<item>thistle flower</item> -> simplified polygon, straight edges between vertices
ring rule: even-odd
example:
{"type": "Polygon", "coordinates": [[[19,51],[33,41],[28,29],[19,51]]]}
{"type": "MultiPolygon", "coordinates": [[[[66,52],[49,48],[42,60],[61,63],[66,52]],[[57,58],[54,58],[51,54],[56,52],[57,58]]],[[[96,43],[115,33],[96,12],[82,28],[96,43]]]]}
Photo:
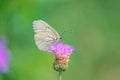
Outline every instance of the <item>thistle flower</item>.
{"type": "Polygon", "coordinates": [[[8,51],[4,42],[4,39],[2,38],[0,38],[0,73],[6,73],[8,70],[8,64],[9,56],[8,51]]]}
{"type": "Polygon", "coordinates": [[[51,45],[50,49],[50,53],[51,51],[55,56],[55,58],[54,65],[53,65],[55,70],[61,72],[66,70],[68,66],[69,59],[70,55],[74,49],[73,48],[72,46],[65,44],[60,41],[61,42],[59,42],[55,44],[51,45]]]}

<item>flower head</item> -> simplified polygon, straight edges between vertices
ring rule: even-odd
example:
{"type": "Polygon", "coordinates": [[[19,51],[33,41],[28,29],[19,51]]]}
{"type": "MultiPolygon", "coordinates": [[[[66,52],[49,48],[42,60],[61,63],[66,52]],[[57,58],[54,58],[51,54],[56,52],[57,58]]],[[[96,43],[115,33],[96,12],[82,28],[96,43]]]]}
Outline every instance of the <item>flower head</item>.
{"type": "Polygon", "coordinates": [[[0,72],[2,72],[3,73],[8,71],[8,64],[9,56],[8,51],[6,47],[4,41],[3,43],[3,39],[0,39],[0,72]]]}
{"type": "Polygon", "coordinates": [[[65,44],[60,41],[61,42],[59,42],[55,44],[51,45],[50,49],[50,53],[51,51],[54,55],[55,54],[54,68],[54,70],[61,72],[66,70],[68,66],[69,59],[70,55],[74,49],[73,48],[72,46],[65,44]]]}
{"type": "Polygon", "coordinates": [[[73,50],[74,50],[72,46],[65,44],[60,41],[61,42],[59,42],[55,44],[51,45],[50,49],[50,53],[51,52],[57,55],[59,54],[62,55],[71,54],[73,50]]]}

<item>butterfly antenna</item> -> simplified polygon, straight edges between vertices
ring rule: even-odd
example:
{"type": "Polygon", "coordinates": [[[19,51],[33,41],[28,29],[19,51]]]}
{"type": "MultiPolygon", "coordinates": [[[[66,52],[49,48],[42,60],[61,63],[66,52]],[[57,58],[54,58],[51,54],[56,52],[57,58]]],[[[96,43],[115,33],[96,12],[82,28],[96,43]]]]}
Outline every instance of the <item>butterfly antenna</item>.
{"type": "Polygon", "coordinates": [[[69,32],[71,34],[72,32],[73,34],[73,30],[69,30],[69,31],[68,30],[64,30],[60,35],[60,37],[61,35],[62,37],[65,32],[69,32]]]}

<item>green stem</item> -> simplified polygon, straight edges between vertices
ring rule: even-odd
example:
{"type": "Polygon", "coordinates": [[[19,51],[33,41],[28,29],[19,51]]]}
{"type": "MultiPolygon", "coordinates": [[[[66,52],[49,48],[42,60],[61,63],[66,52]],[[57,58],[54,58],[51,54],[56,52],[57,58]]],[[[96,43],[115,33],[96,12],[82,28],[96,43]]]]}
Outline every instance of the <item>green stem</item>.
{"type": "Polygon", "coordinates": [[[61,77],[62,72],[60,70],[59,75],[59,80],[62,80],[62,75],[61,77]]]}

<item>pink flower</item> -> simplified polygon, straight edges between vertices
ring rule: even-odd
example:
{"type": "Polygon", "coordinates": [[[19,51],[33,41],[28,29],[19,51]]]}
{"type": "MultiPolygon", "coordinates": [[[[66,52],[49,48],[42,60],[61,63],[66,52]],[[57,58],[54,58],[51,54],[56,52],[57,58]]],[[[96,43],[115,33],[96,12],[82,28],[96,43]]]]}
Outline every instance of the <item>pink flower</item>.
{"type": "Polygon", "coordinates": [[[71,54],[74,49],[72,46],[65,44],[60,41],[61,42],[59,42],[55,44],[51,45],[50,49],[50,53],[51,52],[57,55],[59,54],[62,55],[66,55],[71,54]]]}
{"type": "Polygon", "coordinates": [[[4,39],[0,39],[0,72],[2,72],[3,73],[8,71],[8,66],[9,58],[9,54],[4,42],[5,41],[1,41],[4,39]]]}
{"type": "Polygon", "coordinates": [[[72,46],[65,44],[60,41],[61,42],[55,43],[57,44],[52,44],[50,47],[50,51],[48,52],[52,52],[55,56],[54,63],[54,70],[58,71],[59,72],[65,71],[67,69],[70,55],[73,51],[74,49],[72,46]]]}

